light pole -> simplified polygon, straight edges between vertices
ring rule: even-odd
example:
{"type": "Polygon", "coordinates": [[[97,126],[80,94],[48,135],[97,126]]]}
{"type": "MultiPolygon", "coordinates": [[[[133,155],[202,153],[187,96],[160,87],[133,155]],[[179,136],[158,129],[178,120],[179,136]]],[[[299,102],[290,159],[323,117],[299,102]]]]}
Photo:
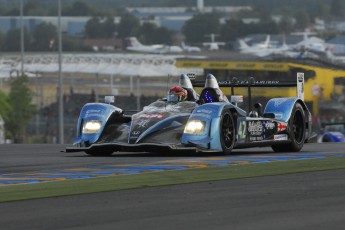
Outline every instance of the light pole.
{"type": "Polygon", "coordinates": [[[21,45],[20,43],[21,51],[21,75],[25,74],[24,73],[24,31],[23,14],[23,0],[20,0],[20,31],[21,45]]]}
{"type": "Polygon", "coordinates": [[[63,95],[63,85],[62,66],[62,41],[61,22],[61,0],[58,0],[58,54],[59,72],[58,70],[59,82],[58,90],[59,98],[59,107],[58,111],[59,113],[59,129],[58,127],[59,135],[59,142],[60,144],[64,144],[64,118],[63,95]]]}

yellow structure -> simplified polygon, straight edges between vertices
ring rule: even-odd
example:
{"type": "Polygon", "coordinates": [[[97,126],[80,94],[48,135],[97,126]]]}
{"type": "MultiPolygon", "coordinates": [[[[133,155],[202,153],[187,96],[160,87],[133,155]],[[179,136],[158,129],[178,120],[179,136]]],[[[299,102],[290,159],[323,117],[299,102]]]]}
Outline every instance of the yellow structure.
{"type": "MultiPolygon", "coordinates": [[[[241,62],[237,61],[222,61],[190,59],[178,59],[175,65],[179,68],[199,68],[204,69],[205,73],[212,73],[220,80],[230,80],[234,77],[246,79],[249,77],[253,77],[259,80],[269,80],[292,81],[296,80],[296,72],[304,72],[305,76],[305,101],[313,104],[313,114],[318,116],[318,104],[319,100],[328,101],[335,97],[343,94],[343,90],[345,83],[345,69],[336,68],[333,66],[307,64],[295,62],[255,62],[245,61],[241,62]]],[[[296,94],[296,89],[292,88],[283,89],[281,88],[254,88],[252,94],[270,98],[273,97],[294,97],[296,94]]],[[[236,91],[236,94],[245,94],[246,89],[237,89],[242,91],[236,91]]],[[[225,94],[230,94],[230,89],[223,89],[225,94]]]]}

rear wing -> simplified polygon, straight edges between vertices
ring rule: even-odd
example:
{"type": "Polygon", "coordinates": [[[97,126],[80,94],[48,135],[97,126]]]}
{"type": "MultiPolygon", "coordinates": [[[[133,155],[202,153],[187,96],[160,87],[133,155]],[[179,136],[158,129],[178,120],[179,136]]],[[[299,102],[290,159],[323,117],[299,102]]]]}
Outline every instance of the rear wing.
{"type": "MultiPolygon", "coordinates": [[[[297,97],[303,101],[304,101],[304,73],[297,73],[297,77],[296,81],[292,81],[266,80],[258,80],[258,81],[251,77],[247,80],[239,80],[235,77],[231,80],[225,81],[221,81],[217,82],[219,87],[231,87],[231,96],[234,96],[234,88],[243,87],[247,87],[248,89],[248,95],[249,111],[251,111],[251,88],[254,87],[296,87],[297,92],[296,90],[297,97]]],[[[204,81],[196,81],[192,78],[193,79],[192,83],[193,87],[202,87],[206,86],[204,81]]]]}
{"type": "MultiPolygon", "coordinates": [[[[296,87],[297,89],[297,97],[304,101],[304,73],[297,73],[297,80],[295,81],[284,81],[272,80],[274,81],[268,80],[258,80],[258,81],[251,77],[247,80],[238,80],[235,76],[232,80],[222,81],[218,81],[219,88],[220,87],[231,87],[231,94],[234,95],[234,88],[243,87],[248,87],[248,88],[250,92],[250,88],[255,87],[296,87]]],[[[205,83],[204,81],[197,81],[191,78],[193,87],[204,87],[205,83]]],[[[249,93],[249,96],[251,96],[251,93],[249,93]]]]}

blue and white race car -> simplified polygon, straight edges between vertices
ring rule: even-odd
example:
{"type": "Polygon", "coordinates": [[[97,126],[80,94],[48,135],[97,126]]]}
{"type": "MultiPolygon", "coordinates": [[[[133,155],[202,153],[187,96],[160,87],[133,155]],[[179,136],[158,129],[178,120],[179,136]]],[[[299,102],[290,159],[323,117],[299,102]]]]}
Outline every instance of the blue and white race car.
{"type": "Polygon", "coordinates": [[[208,74],[204,82],[192,82],[186,74],[181,75],[179,85],[188,91],[191,96],[188,100],[173,104],[169,103],[169,100],[159,100],[147,106],[141,111],[133,115],[128,115],[121,109],[109,103],[88,103],[82,108],[77,125],[77,135],[72,146],[65,148],[67,152],[83,151],[91,155],[109,155],[114,152],[123,151],[157,152],[172,151],[218,152],[226,154],[230,153],[232,149],[263,146],[271,146],[274,151],[279,152],[291,151],[296,152],[301,150],[304,144],[311,136],[311,115],[304,101],[304,78],[303,73],[298,73],[297,82],[261,81],[256,81],[252,78],[245,81],[239,81],[234,78],[232,81],[218,82],[212,74],[208,74]],[[256,103],[252,109],[251,100],[251,87],[297,87],[297,97],[289,98],[273,98],[268,101],[263,112],[261,104],[256,103]],[[248,111],[244,110],[237,105],[243,101],[243,96],[234,94],[234,89],[238,87],[247,87],[249,102],[248,111]],[[222,92],[220,87],[231,87],[232,94],[229,100],[222,92]],[[200,96],[194,92],[193,86],[203,87],[200,96]]]}
{"type": "Polygon", "coordinates": [[[344,137],[345,129],[345,122],[326,122],[328,123],[323,123],[321,124],[322,130],[317,140],[318,143],[329,142],[345,142],[345,135],[344,137]]]}

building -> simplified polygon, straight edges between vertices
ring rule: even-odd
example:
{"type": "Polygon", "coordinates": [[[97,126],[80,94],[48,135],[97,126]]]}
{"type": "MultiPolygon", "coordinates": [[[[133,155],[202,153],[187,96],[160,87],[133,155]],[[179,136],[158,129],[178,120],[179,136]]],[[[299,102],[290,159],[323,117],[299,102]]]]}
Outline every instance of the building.
{"type": "MultiPolygon", "coordinates": [[[[91,19],[91,17],[61,17],[61,26],[62,32],[70,36],[79,37],[83,35],[85,27],[87,21],[91,19]]],[[[42,23],[50,23],[57,27],[58,25],[58,17],[52,17],[46,16],[42,17],[38,16],[23,16],[23,24],[30,33],[35,29],[35,27],[42,23]]],[[[6,33],[10,30],[15,29],[19,29],[21,25],[21,17],[17,16],[0,16],[0,32],[6,33]]]]}

